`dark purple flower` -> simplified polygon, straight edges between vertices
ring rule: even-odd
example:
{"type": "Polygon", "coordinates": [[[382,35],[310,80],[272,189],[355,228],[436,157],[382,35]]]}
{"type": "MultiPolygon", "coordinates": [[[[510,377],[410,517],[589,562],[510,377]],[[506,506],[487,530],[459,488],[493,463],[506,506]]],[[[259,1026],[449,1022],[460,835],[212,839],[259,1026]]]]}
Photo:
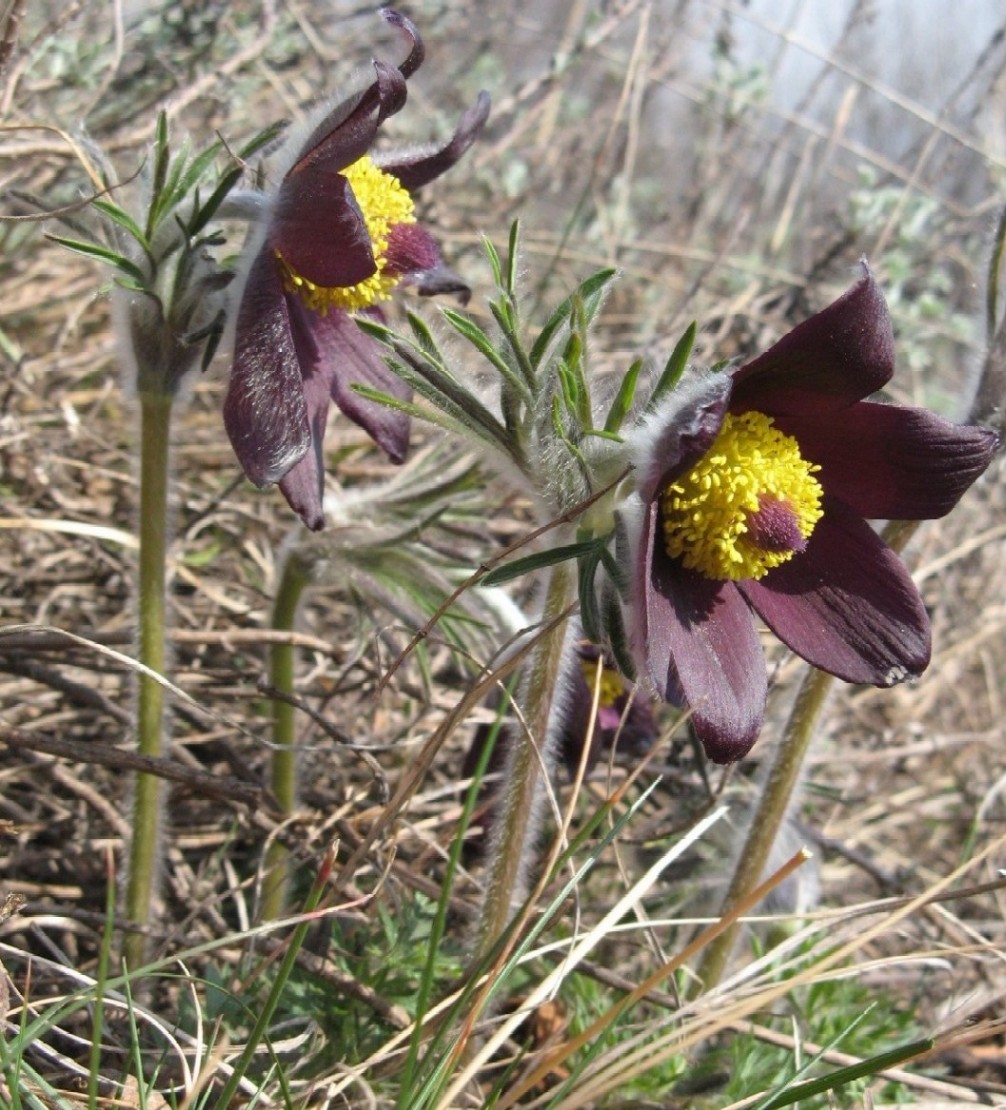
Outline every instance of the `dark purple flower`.
{"type": "Polygon", "coordinates": [[[616,744],[623,755],[638,758],[648,753],[659,733],[651,696],[645,689],[637,688],[623,677],[606,654],[588,640],[577,642],[577,660],[570,676],[570,685],[560,727],[560,756],[570,775],[574,775],[580,763],[587,738],[591,736],[591,745],[586,762],[586,771],[590,770],[603,752],[611,750],[616,744]],[[601,668],[595,720],[594,715],[594,691],[599,661],[601,668]]]}
{"type": "Polygon", "coordinates": [[[330,401],[366,431],[394,462],[401,462],[408,447],[408,415],[360,397],[350,386],[361,383],[407,401],[411,392],[385,364],[380,345],[357,328],[353,313],[379,314],[378,306],[400,284],[412,285],[420,294],[467,293],[465,283],[442,264],[436,242],[415,219],[411,193],[451,167],[470,146],[488,117],[489,99],[485,92],[462,117],[448,142],[384,158],[369,156],[380,123],[406,103],[406,80],[422,62],[425,50],[417,30],[407,18],[385,9],[382,16],[405,34],[411,49],[398,68],[376,60],[374,81],[332,108],[294,149],[266,217],[249,245],[250,261],[236,314],[233,366],[224,407],[225,425],[245,474],[259,487],[277,482],[288,501],[312,530],[322,528],[323,440],[330,401]]]}
{"type": "Polygon", "coordinates": [[[638,468],[643,511],[632,602],[632,647],[644,670],[669,701],[692,708],[694,726],[710,758],[719,763],[740,759],[752,747],[762,723],[768,680],[752,610],[788,647],[813,665],[848,682],[888,686],[923,672],[930,658],[930,621],[910,574],[863,518],[928,519],[944,516],[992,460],[999,439],[990,429],[953,423],[926,410],[863,400],[889,382],[894,370],[893,332],[886,302],[869,271],[837,301],[790,332],[763,355],[733,371],[711,376],[685,389],[673,414],[649,429],[652,437],[638,468]]]}
{"type": "MultiPolygon", "coordinates": [[[[603,651],[587,639],[575,642],[575,657],[562,680],[556,704],[555,729],[558,759],[572,780],[579,767],[589,737],[590,743],[584,770],[589,773],[603,754],[617,748],[619,754],[630,759],[641,759],[649,752],[660,732],[654,712],[654,700],[649,692],[625,679],[603,651]],[[595,715],[594,690],[599,659],[601,672],[595,715]]],[[[504,720],[485,770],[486,777],[504,771],[518,726],[504,720]]],[[[466,780],[474,775],[492,731],[492,725],[480,724],[463,761],[461,776],[466,780]]],[[[495,782],[485,793],[484,804],[478,816],[483,833],[468,848],[479,851],[493,820],[493,811],[503,786],[495,782]]],[[[489,702],[494,709],[500,708],[498,695],[489,702]]]]}

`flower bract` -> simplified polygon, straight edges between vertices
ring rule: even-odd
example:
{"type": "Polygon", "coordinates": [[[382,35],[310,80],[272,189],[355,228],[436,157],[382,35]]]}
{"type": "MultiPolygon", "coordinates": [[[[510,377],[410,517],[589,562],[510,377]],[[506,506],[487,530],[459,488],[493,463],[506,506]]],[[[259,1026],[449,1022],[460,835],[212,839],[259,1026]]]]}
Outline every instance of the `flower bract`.
{"type": "Polygon", "coordinates": [[[993,459],[999,438],[988,428],[953,423],[929,411],[868,399],[889,381],[894,371],[893,329],[886,303],[870,271],[841,298],[791,331],[763,355],[731,371],[692,379],[649,424],[637,468],[642,506],[632,585],[632,647],[642,669],[668,701],[690,708],[694,727],[711,759],[725,763],[745,756],[756,739],[763,719],[768,681],[755,617],[804,660],[848,682],[888,686],[922,673],[930,659],[930,622],[918,590],[900,560],[866,519],[922,520],[944,516],[993,459]]]}
{"type": "Polygon", "coordinates": [[[416,218],[412,194],[454,164],[470,146],[488,117],[489,97],[483,92],[446,142],[380,158],[371,151],[380,124],[406,103],[406,81],[422,62],[425,51],[418,31],[407,18],[386,9],[382,14],[409,41],[408,57],[397,67],[375,60],[373,81],[328,110],[302,141],[294,143],[277,189],[248,245],[248,265],[236,293],[233,364],[224,406],[225,425],[245,474],[260,487],[277,482],[289,503],[312,530],[322,528],[323,442],[329,406],[332,401],[398,463],[408,448],[409,422],[406,413],[364,398],[352,388],[358,384],[407,401],[410,389],[386,366],[380,345],[357,328],[354,314],[381,316],[381,306],[401,284],[413,287],[421,294],[452,293],[467,296],[466,284],[442,263],[437,243],[416,218]]]}

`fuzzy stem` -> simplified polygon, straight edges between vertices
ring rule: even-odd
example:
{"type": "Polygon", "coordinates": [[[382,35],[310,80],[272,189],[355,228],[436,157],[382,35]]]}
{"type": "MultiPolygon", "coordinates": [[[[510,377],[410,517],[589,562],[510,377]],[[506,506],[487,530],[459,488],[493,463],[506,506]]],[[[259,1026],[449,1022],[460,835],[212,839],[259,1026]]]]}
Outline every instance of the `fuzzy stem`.
{"type": "MultiPolygon", "coordinates": [[[[778,832],[785,818],[822,707],[834,678],[827,673],[811,668],[805,675],[782,737],[776,749],[766,783],[752,820],[721,909],[721,914],[726,914],[760,882],[778,832]]],[[[725,970],[737,936],[738,925],[735,924],[711,941],[705,951],[697,973],[704,990],[708,991],[718,984],[725,970]]]]}
{"type": "MultiPolygon", "coordinates": [[[[733,876],[721,908],[721,914],[727,913],[750,894],[760,882],[774,843],[790,806],[819,717],[834,679],[830,674],[809,667],[802,682],[771,764],[767,779],[734,870],[733,876]]],[[[696,972],[702,989],[709,992],[719,983],[725,971],[735,943],[739,926],[735,924],[711,941],[696,972]]],[[[917,521],[890,521],[881,536],[893,551],[901,551],[919,526],[917,521]]]]}
{"type": "MultiPolygon", "coordinates": [[[[166,658],[165,595],[170,424],[173,396],[166,393],[140,392],[139,399],[141,412],[138,619],[138,660],[157,675],[164,674],[166,658]]],[[[128,968],[140,967],[144,961],[146,938],[144,928],[148,923],[156,885],[159,859],[160,778],[141,772],[136,780],[125,905],[126,919],[139,930],[127,932],[123,944],[123,958],[128,968]]],[[[143,672],[138,677],[137,722],[137,750],[142,756],[158,757],[162,754],[165,695],[162,684],[143,672]]]]}
{"type": "MultiPolygon", "coordinates": [[[[271,704],[272,709],[273,749],[271,772],[271,789],[283,813],[289,816],[295,807],[297,778],[295,710],[291,700],[273,697],[271,704]]],[[[277,840],[273,840],[266,854],[263,885],[261,920],[270,920],[280,917],[286,909],[290,870],[288,849],[277,840]]],[[[285,563],[273,607],[271,628],[278,631],[292,631],[308,576],[300,559],[292,554],[285,563]]],[[[295,653],[293,643],[276,641],[270,648],[270,684],[273,689],[292,698],[295,678],[295,653]]]]}
{"type": "Polygon", "coordinates": [[[487,955],[507,927],[520,896],[523,874],[532,840],[539,829],[535,816],[542,797],[543,769],[548,774],[554,761],[557,745],[549,727],[560,669],[567,621],[560,618],[568,609],[574,597],[575,578],[572,565],[566,561],[553,566],[542,613],[542,624],[546,629],[535,646],[528,671],[523,701],[523,726],[515,731],[503,780],[507,784],[502,799],[488,871],[487,887],[478,928],[477,958],[487,955]]]}

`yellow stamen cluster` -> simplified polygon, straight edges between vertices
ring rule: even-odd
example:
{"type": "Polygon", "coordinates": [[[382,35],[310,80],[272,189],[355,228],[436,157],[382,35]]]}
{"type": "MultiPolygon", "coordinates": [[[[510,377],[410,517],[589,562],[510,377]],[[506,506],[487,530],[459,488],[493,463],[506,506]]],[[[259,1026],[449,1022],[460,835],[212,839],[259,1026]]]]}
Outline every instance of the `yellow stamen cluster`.
{"type": "Polygon", "coordinates": [[[296,293],[307,307],[324,316],[331,307],[355,312],[389,298],[401,275],[385,273],[390,232],[395,225],[415,223],[414,204],[411,196],[395,177],[379,169],[367,155],[343,171],[363,215],[377,267],[375,273],[354,286],[327,288],[318,286],[292,269],[285,259],[280,256],[287,291],[296,293]]]}
{"type": "Polygon", "coordinates": [[[803,540],[808,539],[821,516],[822,487],[813,474],[821,468],[802,458],[797,441],[774,428],[772,418],[752,410],[737,416],[728,413],[717,437],[707,454],[687,473],[665,489],[661,501],[665,545],[668,554],[711,579],[728,580],[760,579],[771,569],[791,559],[795,550],[766,550],[755,544],[751,522],[769,501],[792,515],[792,521],[803,540]]]}
{"type": "MultiPolygon", "coordinates": [[[[602,665],[598,701],[599,708],[605,709],[614,707],[619,699],[625,695],[625,685],[622,677],[617,670],[602,665]]],[[[580,662],[581,670],[589,688],[593,694],[595,686],[598,665],[596,660],[585,659],[580,662]]]]}

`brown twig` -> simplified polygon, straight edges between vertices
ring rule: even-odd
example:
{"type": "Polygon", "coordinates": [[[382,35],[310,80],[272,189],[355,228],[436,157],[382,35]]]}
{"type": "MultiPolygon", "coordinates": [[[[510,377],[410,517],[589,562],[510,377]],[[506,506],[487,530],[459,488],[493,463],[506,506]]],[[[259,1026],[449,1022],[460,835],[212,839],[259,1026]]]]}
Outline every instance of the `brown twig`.
{"type": "Polygon", "coordinates": [[[84,763],[91,763],[122,770],[137,771],[158,776],[163,779],[181,784],[198,793],[232,804],[241,804],[256,808],[271,808],[266,792],[261,788],[244,783],[237,779],[199,772],[182,766],[174,760],[142,756],[132,751],[105,745],[83,743],[49,737],[16,728],[0,727],[0,741],[12,749],[39,752],[84,763]]]}
{"type": "Polygon", "coordinates": [[[16,46],[21,22],[26,6],[27,0],[13,0],[6,14],[6,19],[0,44],[0,77],[2,77],[7,64],[16,46]]]}

